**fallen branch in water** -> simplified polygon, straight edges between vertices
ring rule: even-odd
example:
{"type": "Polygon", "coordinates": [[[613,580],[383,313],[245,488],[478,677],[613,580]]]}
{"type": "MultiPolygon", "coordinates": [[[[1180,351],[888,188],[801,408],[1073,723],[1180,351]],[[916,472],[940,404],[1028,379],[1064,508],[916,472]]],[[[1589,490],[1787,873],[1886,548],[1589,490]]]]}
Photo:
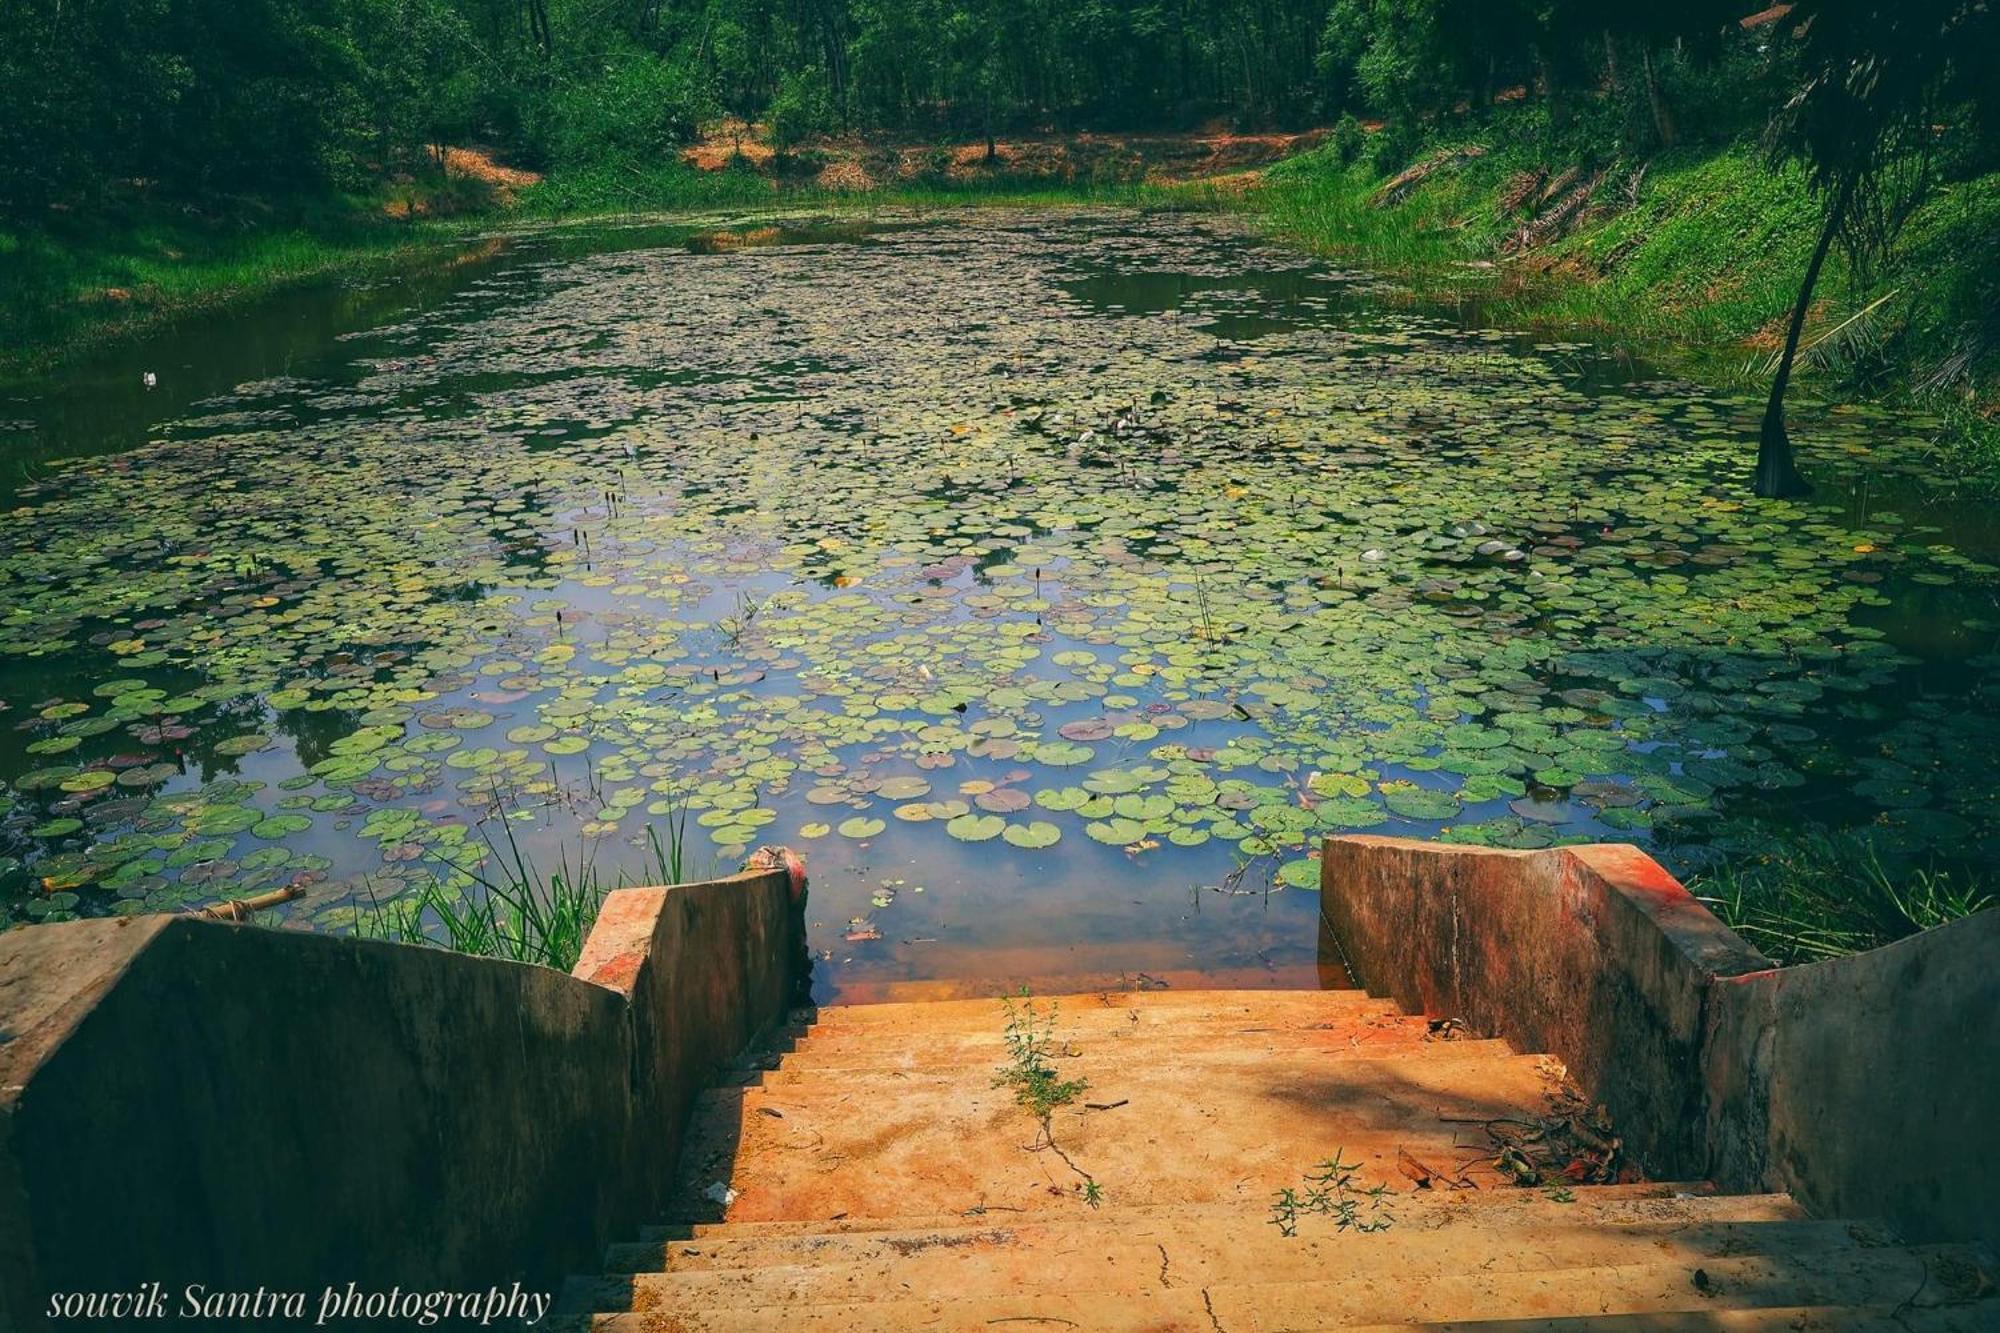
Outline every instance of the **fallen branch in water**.
{"type": "Polygon", "coordinates": [[[305,888],[300,885],[292,884],[254,896],[214,904],[194,912],[195,917],[212,920],[242,922],[250,920],[255,913],[267,910],[304,896],[305,888]]]}

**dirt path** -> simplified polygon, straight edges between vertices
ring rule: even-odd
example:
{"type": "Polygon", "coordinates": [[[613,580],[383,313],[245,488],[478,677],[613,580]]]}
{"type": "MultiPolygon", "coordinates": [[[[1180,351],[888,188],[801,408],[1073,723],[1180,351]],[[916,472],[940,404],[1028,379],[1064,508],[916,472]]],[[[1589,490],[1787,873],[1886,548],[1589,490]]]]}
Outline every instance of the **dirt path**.
{"type": "Polygon", "coordinates": [[[723,170],[736,161],[760,172],[811,180],[823,188],[862,191],[929,180],[962,183],[1007,177],[1024,183],[1077,181],[1170,183],[1202,179],[1239,178],[1322,142],[1326,130],[1291,133],[1078,134],[997,139],[991,158],[983,141],[937,143],[844,136],[816,139],[782,154],[773,150],[760,127],[726,120],[682,154],[685,161],[702,170],[723,170]]]}

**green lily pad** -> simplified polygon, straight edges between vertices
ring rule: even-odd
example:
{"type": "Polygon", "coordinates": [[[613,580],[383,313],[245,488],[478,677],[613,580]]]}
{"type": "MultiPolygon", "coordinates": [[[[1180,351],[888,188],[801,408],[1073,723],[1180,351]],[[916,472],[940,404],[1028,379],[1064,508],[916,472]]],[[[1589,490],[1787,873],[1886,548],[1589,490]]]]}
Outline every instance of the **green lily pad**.
{"type": "Polygon", "coordinates": [[[1099,842],[1117,846],[1126,846],[1140,841],[1145,835],[1147,830],[1144,824],[1128,818],[1115,818],[1110,820],[1094,821],[1087,824],[1085,830],[1088,836],[1099,842]]]}
{"type": "Polygon", "coordinates": [[[1321,866],[1317,859],[1307,858],[1288,862],[1279,869],[1274,878],[1277,883],[1289,888],[1316,890],[1320,887],[1321,866]]]}
{"type": "Polygon", "coordinates": [[[1008,824],[1002,833],[1002,838],[1011,845],[1021,848],[1034,850],[1043,849],[1054,845],[1061,839],[1061,830],[1056,824],[1040,821],[1032,821],[1025,824],[1008,824]]]}
{"type": "Polygon", "coordinates": [[[1006,826],[1006,821],[998,815],[984,815],[967,813],[951,820],[946,825],[945,831],[951,836],[961,841],[974,842],[985,841],[1001,835],[1006,826]]]}

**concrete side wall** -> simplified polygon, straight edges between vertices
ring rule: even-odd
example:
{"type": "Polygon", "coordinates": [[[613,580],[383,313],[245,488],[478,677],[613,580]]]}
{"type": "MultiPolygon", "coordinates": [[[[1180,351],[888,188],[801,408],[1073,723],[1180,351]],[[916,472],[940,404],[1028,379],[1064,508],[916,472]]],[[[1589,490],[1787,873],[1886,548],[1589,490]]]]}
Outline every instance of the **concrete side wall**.
{"type": "Polygon", "coordinates": [[[1562,1057],[1579,1084],[1607,1106],[1628,1143],[1655,1172],[1699,1175],[1706,1164],[1701,1132],[1699,1060],[1706,984],[1710,978],[1767,968],[1770,964],[1712,918],[1657,864],[1632,848],[1608,846],[1513,852],[1357,835],[1328,840],[1322,856],[1322,913],[1358,984],[1428,1013],[1459,1018],[1475,1030],[1507,1037],[1520,1048],[1562,1057]]]}
{"type": "Polygon", "coordinates": [[[1715,987],[1705,1065],[1710,1139],[1717,1146],[1717,1175],[1737,1183],[1786,1189],[1822,1215],[1887,1217],[1913,1243],[1977,1239],[2000,1251],[2000,1170],[1986,1144],[2000,1119],[2000,911],[1996,909],[1857,956],[1730,980],[1715,987]]]}
{"type": "Polygon", "coordinates": [[[609,894],[575,974],[628,997],[633,1046],[631,1087],[635,1102],[649,1108],[649,1132],[628,1157],[628,1169],[642,1170],[656,1180],[670,1180],[693,1101],[720,1064],[746,1047],[771,1021],[810,999],[810,966],[803,929],[804,870],[774,872],[755,879],[756,891],[695,894],[674,888],[635,888],[609,894]]]}
{"type": "Polygon", "coordinates": [[[1605,845],[1523,853],[1351,835],[1327,842],[1322,861],[1322,919],[1358,985],[1564,1060],[1580,1086],[1608,1107],[1626,1140],[1655,1175],[1711,1179],[1730,1189],[1786,1189],[1820,1214],[1886,1218],[1914,1242],[1980,1239],[2000,1246],[2000,1167],[1979,1146],[2000,1117],[2000,911],[1990,912],[1859,956],[1778,970],[1712,917],[1658,864],[1631,847],[1605,845]]]}
{"type": "Polygon", "coordinates": [[[707,884],[616,893],[586,961],[614,959],[634,981],[629,986],[431,949],[177,918],[65,923],[0,934],[0,1265],[0,1327],[31,1327],[50,1290],[108,1290],[141,1281],[314,1290],[329,1282],[455,1290],[523,1280],[546,1291],[566,1272],[596,1265],[605,1241],[653,1217],[664,1202],[688,1105],[719,1063],[784,1014],[794,993],[803,924],[789,875],[765,872],[707,884]]]}

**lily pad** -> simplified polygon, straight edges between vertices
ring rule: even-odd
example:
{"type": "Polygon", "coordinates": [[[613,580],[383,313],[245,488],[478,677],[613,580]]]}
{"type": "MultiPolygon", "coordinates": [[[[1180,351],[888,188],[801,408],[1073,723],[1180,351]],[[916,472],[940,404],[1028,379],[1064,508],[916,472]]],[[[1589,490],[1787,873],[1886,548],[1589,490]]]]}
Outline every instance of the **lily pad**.
{"type": "Polygon", "coordinates": [[[1002,832],[1004,840],[1014,846],[1026,849],[1043,849],[1054,845],[1061,839],[1061,828],[1055,824],[1041,821],[1033,821],[1023,824],[1008,824],[1002,832]]]}
{"type": "Polygon", "coordinates": [[[986,841],[1001,835],[1006,826],[1006,821],[998,815],[984,815],[967,813],[947,822],[945,831],[951,836],[961,841],[974,842],[986,841]]]}

